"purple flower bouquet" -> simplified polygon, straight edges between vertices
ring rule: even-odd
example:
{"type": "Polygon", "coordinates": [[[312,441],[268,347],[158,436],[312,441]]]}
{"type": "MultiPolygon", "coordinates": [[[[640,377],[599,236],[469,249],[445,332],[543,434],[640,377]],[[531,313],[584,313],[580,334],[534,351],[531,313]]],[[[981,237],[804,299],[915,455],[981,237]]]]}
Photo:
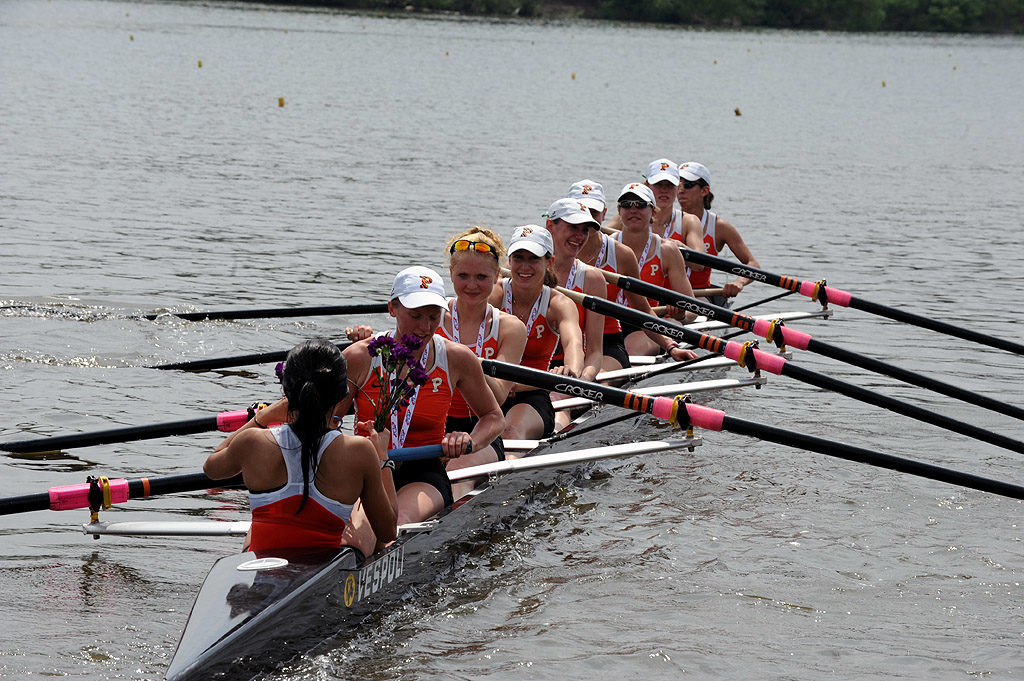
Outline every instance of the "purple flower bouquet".
{"type": "Polygon", "coordinates": [[[390,428],[390,417],[396,409],[406,406],[417,388],[428,382],[429,376],[418,360],[416,354],[424,344],[418,336],[405,335],[398,341],[388,335],[380,335],[371,340],[368,345],[369,355],[381,357],[380,368],[374,369],[381,388],[379,402],[375,402],[367,396],[374,408],[374,428],[378,433],[390,428]]]}

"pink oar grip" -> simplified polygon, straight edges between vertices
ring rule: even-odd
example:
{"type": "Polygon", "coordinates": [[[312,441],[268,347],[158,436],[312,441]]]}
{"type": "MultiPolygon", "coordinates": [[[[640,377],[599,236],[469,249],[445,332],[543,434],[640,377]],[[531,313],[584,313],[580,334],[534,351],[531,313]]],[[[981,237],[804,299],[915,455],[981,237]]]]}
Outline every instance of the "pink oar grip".
{"type": "MultiPolygon", "coordinates": [[[[841,306],[848,307],[852,298],[852,294],[842,290],[827,286],[825,288],[829,303],[833,303],[841,306]]],[[[800,294],[809,297],[813,297],[816,285],[816,282],[806,281],[802,281],[799,290],[800,294]]]]}
{"type": "MultiPolygon", "coordinates": [[[[89,507],[88,495],[90,487],[89,483],[80,483],[77,484],[50,488],[49,493],[51,510],[66,510],[89,507]]],[[[111,503],[123,503],[129,499],[129,487],[127,479],[111,479],[109,482],[111,503]]]]}
{"type": "MultiPolygon", "coordinates": [[[[755,349],[753,352],[757,367],[760,369],[776,375],[781,375],[784,366],[786,361],[784,357],[755,349]]],[[[726,345],[724,354],[727,358],[738,361],[743,345],[730,340],[726,345]]]]}
{"type": "MultiPolygon", "coordinates": [[[[806,350],[811,336],[805,332],[790,328],[783,325],[777,328],[777,332],[781,332],[784,341],[786,345],[802,350],[806,350]]],[[[766,338],[771,324],[771,320],[760,319],[756,319],[753,328],[754,333],[762,338],[766,338]]]]}
{"type": "Polygon", "coordinates": [[[224,412],[217,414],[217,429],[222,432],[233,432],[237,430],[249,420],[249,413],[244,409],[239,411],[224,412]]]}
{"type": "Polygon", "coordinates": [[[685,406],[692,425],[701,428],[710,430],[721,431],[725,415],[724,411],[688,402],[685,406]]]}
{"type": "Polygon", "coordinates": [[[660,419],[667,420],[671,418],[672,408],[674,403],[674,399],[666,397],[656,397],[652,411],[652,415],[660,419]]]}

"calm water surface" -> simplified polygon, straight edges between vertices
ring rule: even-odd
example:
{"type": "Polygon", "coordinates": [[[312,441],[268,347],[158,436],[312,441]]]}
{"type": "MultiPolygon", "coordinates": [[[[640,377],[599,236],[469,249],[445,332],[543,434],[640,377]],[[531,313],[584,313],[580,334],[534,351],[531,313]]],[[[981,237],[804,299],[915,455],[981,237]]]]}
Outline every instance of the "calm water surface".
{"type": "MultiPolygon", "coordinates": [[[[348,320],[324,318],[198,323],[134,320],[136,312],[380,301],[396,269],[414,263],[443,267],[442,239],[470,223],[492,224],[504,233],[539,216],[574,180],[591,176],[613,193],[657,157],[705,162],[713,174],[717,210],[739,226],[766,270],[819,278],[866,297],[1014,338],[1024,290],[1023,138],[1015,114],[1024,102],[1022,38],[704,32],[643,26],[383,16],[225,4],[6,0],[0,7],[0,422],[0,438],[17,439],[199,417],[276,395],[269,367],[191,374],[152,371],[147,364],[286,348],[309,335],[337,337],[348,320]]],[[[543,475],[499,525],[472,537],[435,580],[412,589],[329,650],[277,674],[288,679],[566,678],[901,679],[1024,678],[1023,510],[1017,502],[720,433],[694,451],[543,475]]],[[[236,539],[91,539],[76,532],[86,512],[38,512],[0,521],[0,674],[11,678],[160,679],[202,578],[214,559],[238,548],[236,539]]],[[[732,414],[1006,480],[1024,482],[1019,456],[777,377],[762,390],[706,398],[732,414]]],[[[1022,405],[1024,359],[842,309],[831,322],[802,325],[823,339],[1022,405]]],[[[74,450],[58,455],[0,457],[0,496],[34,492],[94,475],[159,475],[195,471],[219,438],[211,434],[74,450]]],[[[798,355],[802,364],[1023,440],[1022,423],[814,356],[798,355]]],[[[107,512],[107,519],[244,519],[245,497],[229,492],[165,497],[107,512]]],[[[811,302],[789,298],[774,309],[811,309],[811,302]]],[[[608,442],[637,437],[625,426],[604,436],[608,442]]],[[[773,293],[752,285],[741,303],[773,293]]],[[[667,434],[646,423],[640,437],[667,434]]]]}

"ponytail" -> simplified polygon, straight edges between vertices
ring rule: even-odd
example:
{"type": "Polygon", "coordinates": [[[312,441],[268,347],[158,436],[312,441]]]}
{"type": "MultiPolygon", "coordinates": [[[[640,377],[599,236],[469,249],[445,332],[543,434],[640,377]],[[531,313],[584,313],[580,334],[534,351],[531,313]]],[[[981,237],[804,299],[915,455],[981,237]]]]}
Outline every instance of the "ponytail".
{"type": "Polygon", "coordinates": [[[330,430],[328,424],[329,410],[348,394],[346,362],[341,352],[334,344],[322,339],[304,341],[288,353],[282,376],[282,387],[289,404],[290,428],[301,443],[301,467],[303,479],[303,498],[298,510],[302,509],[308,497],[310,480],[315,476],[318,463],[317,455],[324,435],[330,430]]]}

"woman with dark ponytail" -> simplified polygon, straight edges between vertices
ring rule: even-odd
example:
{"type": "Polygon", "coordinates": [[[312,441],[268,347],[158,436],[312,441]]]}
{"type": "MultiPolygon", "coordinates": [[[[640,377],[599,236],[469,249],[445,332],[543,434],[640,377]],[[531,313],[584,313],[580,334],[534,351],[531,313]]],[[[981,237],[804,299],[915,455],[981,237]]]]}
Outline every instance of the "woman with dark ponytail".
{"type": "Polygon", "coordinates": [[[373,432],[371,422],[357,423],[357,432],[367,433],[368,437],[343,435],[337,428],[336,411],[348,395],[346,362],[339,348],[325,340],[309,340],[298,345],[288,353],[281,378],[284,398],[257,413],[240,429],[224,440],[205,462],[204,471],[213,479],[225,479],[241,473],[249,491],[253,518],[247,548],[256,551],[279,548],[353,546],[366,555],[373,551],[377,542],[389,542],[396,537],[397,500],[390,467],[384,466],[390,434],[373,432]]]}

